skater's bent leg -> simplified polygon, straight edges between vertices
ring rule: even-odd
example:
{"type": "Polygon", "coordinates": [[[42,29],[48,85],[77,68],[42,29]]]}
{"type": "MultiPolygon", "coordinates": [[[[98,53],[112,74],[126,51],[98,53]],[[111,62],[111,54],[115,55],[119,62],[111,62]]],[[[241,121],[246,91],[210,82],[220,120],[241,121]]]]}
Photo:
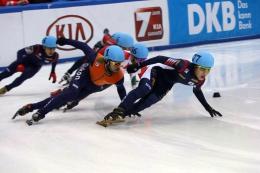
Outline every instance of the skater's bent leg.
{"type": "Polygon", "coordinates": [[[149,79],[143,78],[140,82],[137,88],[134,89],[128,93],[128,94],[123,100],[118,107],[120,107],[126,110],[131,109],[131,108],[135,102],[137,100],[147,95],[151,90],[151,81],[149,79]]]}
{"type": "Polygon", "coordinates": [[[54,109],[59,108],[62,106],[64,106],[67,102],[72,101],[76,99],[79,91],[78,90],[78,89],[72,86],[67,88],[66,88],[58,95],[54,97],[50,97],[50,98],[46,104],[40,109],[37,111],[41,114],[39,115],[45,116],[45,114],[46,114],[54,109]]]}
{"type": "Polygon", "coordinates": [[[20,85],[26,80],[32,77],[38,72],[40,68],[27,68],[21,75],[14,80],[11,84],[7,85],[6,86],[7,91],[9,91],[14,88],[20,85]]]}
{"type": "Polygon", "coordinates": [[[18,62],[16,61],[15,61],[9,65],[1,74],[0,72],[0,81],[5,78],[9,77],[15,73],[16,71],[16,67],[18,66],[18,62]]]}
{"type": "Polygon", "coordinates": [[[160,101],[161,99],[161,97],[158,97],[156,94],[152,93],[150,94],[146,97],[140,100],[136,103],[135,103],[133,107],[127,111],[127,114],[134,114],[139,112],[147,108],[160,101]]]}
{"type": "Polygon", "coordinates": [[[33,103],[31,104],[32,110],[40,109],[41,108],[49,102],[52,98],[53,97],[49,97],[39,102],[35,103],[33,103]]]}

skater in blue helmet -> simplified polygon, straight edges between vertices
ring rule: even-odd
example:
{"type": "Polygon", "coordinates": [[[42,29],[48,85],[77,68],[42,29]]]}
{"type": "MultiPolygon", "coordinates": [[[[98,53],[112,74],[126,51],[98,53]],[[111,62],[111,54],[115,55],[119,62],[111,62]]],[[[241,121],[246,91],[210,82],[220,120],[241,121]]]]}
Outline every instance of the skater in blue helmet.
{"type": "Polygon", "coordinates": [[[205,98],[201,88],[205,81],[207,76],[214,65],[214,58],[209,52],[202,51],[193,55],[192,62],[182,59],[177,59],[164,56],[158,56],[139,63],[128,66],[127,71],[130,73],[132,73],[143,67],[147,66],[148,67],[142,77],[138,87],[127,94],[127,95],[122,101],[117,108],[105,116],[103,121],[97,123],[101,125],[106,126],[114,122],[121,121],[127,116],[132,114],[140,116],[139,112],[151,106],[161,100],[176,83],[180,83],[185,85],[189,85],[193,87],[193,92],[205,109],[212,117],[217,116],[222,116],[222,114],[217,111],[209,105],[205,98]],[[161,63],[158,65],[155,63],[161,63]]]}
{"type": "Polygon", "coordinates": [[[51,62],[52,66],[51,71],[49,77],[49,81],[51,78],[53,83],[57,82],[56,81],[56,76],[55,69],[57,61],[59,57],[58,53],[55,50],[57,46],[56,44],[57,38],[52,36],[47,36],[42,39],[42,44],[38,44],[28,47],[22,49],[17,52],[17,59],[13,62],[1,73],[0,74],[0,81],[11,76],[15,73],[17,72],[21,72],[21,75],[14,80],[11,84],[6,85],[0,89],[0,95],[5,93],[20,85],[26,80],[34,76],[41,68],[43,64],[50,64],[51,62]]]}

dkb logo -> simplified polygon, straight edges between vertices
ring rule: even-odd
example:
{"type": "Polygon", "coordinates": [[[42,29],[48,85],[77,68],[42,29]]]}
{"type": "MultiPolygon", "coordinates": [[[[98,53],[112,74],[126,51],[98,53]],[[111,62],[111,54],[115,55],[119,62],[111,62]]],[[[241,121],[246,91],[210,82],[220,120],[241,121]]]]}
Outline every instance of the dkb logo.
{"type": "Polygon", "coordinates": [[[211,33],[213,31],[213,27],[217,32],[225,31],[229,31],[234,29],[236,24],[236,19],[234,13],[235,12],[233,3],[229,1],[221,1],[223,2],[205,3],[205,7],[203,11],[203,8],[198,4],[188,4],[188,13],[189,29],[189,33],[190,35],[194,35],[199,34],[204,28],[206,24],[206,29],[207,33],[211,33]],[[220,12],[222,10],[222,14],[218,16],[222,16],[222,23],[219,22],[219,20],[217,16],[220,12]]]}

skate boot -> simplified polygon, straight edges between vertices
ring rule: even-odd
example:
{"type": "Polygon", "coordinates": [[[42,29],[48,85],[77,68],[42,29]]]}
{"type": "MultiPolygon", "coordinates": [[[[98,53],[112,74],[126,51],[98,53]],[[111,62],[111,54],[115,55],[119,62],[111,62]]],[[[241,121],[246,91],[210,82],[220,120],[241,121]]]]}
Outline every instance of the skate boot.
{"type": "Polygon", "coordinates": [[[6,87],[2,87],[1,89],[0,87],[0,95],[4,95],[7,91],[7,88],[6,87]]]}
{"type": "Polygon", "coordinates": [[[71,101],[73,102],[69,102],[67,103],[65,108],[64,108],[63,112],[67,112],[66,111],[71,109],[77,106],[79,102],[77,101],[71,101]]]}
{"type": "Polygon", "coordinates": [[[125,114],[125,110],[123,108],[117,107],[119,108],[116,108],[110,113],[104,117],[104,120],[96,122],[97,124],[102,126],[105,127],[106,127],[112,124],[117,123],[124,122],[124,119],[126,115],[125,114]]]}
{"type": "Polygon", "coordinates": [[[17,118],[15,117],[19,115],[22,116],[23,116],[28,113],[34,111],[32,109],[32,105],[30,104],[28,104],[24,106],[18,110],[12,118],[13,119],[17,118]]]}
{"type": "Polygon", "coordinates": [[[44,118],[45,116],[41,114],[38,112],[37,112],[33,114],[31,119],[26,121],[26,123],[30,126],[35,123],[36,123],[40,120],[44,118]]]}
{"type": "Polygon", "coordinates": [[[116,121],[122,119],[126,118],[125,117],[125,110],[123,108],[119,107],[117,108],[116,108],[110,113],[104,117],[105,120],[109,120],[116,121]]]}

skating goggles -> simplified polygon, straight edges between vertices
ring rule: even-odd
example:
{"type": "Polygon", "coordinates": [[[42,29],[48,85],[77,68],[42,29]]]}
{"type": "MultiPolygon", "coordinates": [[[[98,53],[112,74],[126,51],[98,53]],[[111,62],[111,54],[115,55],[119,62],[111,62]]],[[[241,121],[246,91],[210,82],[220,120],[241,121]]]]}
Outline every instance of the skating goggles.
{"type": "Polygon", "coordinates": [[[141,58],[137,58],[133,56],[132,62],[139,63],[143,61],[145,60],[141,58]]]}
{"type": "Polygon", "coordinates": [[[200,69],[203,71],[210,72],[211,68],[207,67],[199,66],[196,67],[200,69]]]}
{"type": "Polygon", "coordinates": [[[121,62],[111,61],[110,60],[110,64],[114,66],[120,66],[121,64],[121,62]]]}

